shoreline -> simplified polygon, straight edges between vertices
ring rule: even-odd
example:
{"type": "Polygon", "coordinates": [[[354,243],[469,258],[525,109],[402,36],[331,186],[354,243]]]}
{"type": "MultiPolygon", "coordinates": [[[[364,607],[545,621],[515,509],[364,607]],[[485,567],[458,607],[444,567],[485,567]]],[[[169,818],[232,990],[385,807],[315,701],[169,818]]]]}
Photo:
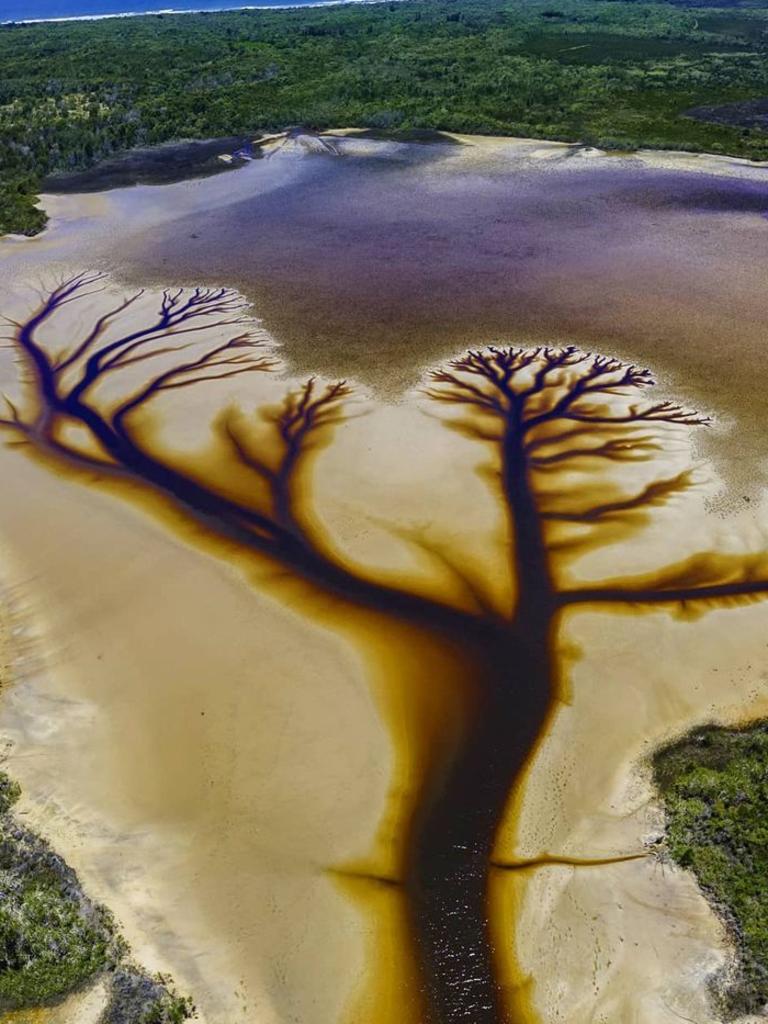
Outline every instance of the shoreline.
{"type": "Polygon", "coordinates": [[[311,0],[305,3],[252,4],[209,8],[192,8],[188,9],[160,8],[144,11],[126,11],[87,15],[70,15],[48,18],[36,18],[12,19],[0,21],[0,27],[21,26],[40,24],[83,22],[123,18],[148,17],[194,14],[210,14],[253,11],[285,10],[337,6],[346,6],[358,4],[374,4],[384,2],[384,0],[311,0]]]}
{"type": "MultiPolygon", "coordinates": [[[[531,138],[514,135],[467,135],[454,132],[437,132],[443,137],[427,141],[395,137],[370,140],[381,144],[428,145],[456,143],[467,146],[508,145],[551,147],[553,152],[560,151],[588,161],[636,160],[646,168],[660,167],[687,173],[711,175],[717,177],[741,177],[740,171],[765,171],[756,178],[768,182],[768,161],[756,161],[714,153],[697,153],[687,150],[650,150],[646,148],[618,154],[576,141],[568,142],[557,139],[531,138]]],[[[81,191],[71,188],[53,191],[41,189],[36,206],[47,211],[51,200],[63,198],[72,202],[82,198],[113,195],[132,188],[159,188],[172,187],[234,171],[244,171],[254,159],[238,163],[225,163],[219,155],[223,167],[204,173],[181,174],[169,181],[138,180],[132,183],[86,188],[81,191]]],[[[36,234],[0,233],[0,246],[5,241],[15,244],[30,243],[49,236],[58,219],[50,215],[43,227],[36,234]]],[[[368,128],[329,128],[315,134],[319,137],[333,136],[345,140],[365,139],[368,128]]],[[[103,163],[115,163],[140,150],[153,153],[184,143],[171,140],[120,154],[103,163]]],[[[292,130],[288,128],[284,132],[250,140],[253,146],[280,145],[288,138],[292,130]]],[[[331,3],[380,3],[384,0],[331,0],[331,3]]],[[[215,142],[216,139],[186,139],[186,143],[199,141],[203,144],[215,142]]],[[[98,168],[93,167],[73,174],[93,174],[98,168]]],[[[325,1],[314,6],[330,6],[325,1]]]]}
{"type": "Polygon", "coordinates": [[[709,720],[657,746],[649,757],[655,793],[662,807],[664,828],[656,848],[659,860],[691,875],[723,927],[728,956],[725,965],[709,979],[713,1001],[726,1020],[759,1014],[766,1001],[764,922],[759,910],[765,890],[765,873],[760,862],[762,851],[759,842],[755,845],[748,826],[751,817],[760,816],[760,797],[753,787],[766,756],[765,736],[768,731],[768,720],[764,716],[729,724],[709,720]],[[720,809],[721,792],[736,789],[739,811],[732,817],[720,809]],[[690,815],[690,800],[700,803],[701,814],[690,815]]]}
{"type": "Polygon", "coordinates": [[[169,977],[152,974],[136,962],[109,907],[92,899],[75,870],[47,838],[24,821],[30,811],[17,809],[23,791],[17,782],[0,767],[0,838],[4,850],[3,871],[4,900],[13,922],[0,939],[5,968],[0,989],[0,1016],[4,1021],[10,1014],[43,1013],[79,998],[103,1003],[99,1024],[117,1024],[138,1014],[159,1024],[181,1024],[196,1014],[191,998],[177,994],[169,977]],[[45,931],[41,931],[38,919],[41,904],[46,918],[45,931]],[[51,945],[56,949],[52,960],[50,956],[51,945]]]}
{"type": "MultiPolygon", "coordinates": [[[[312,131],[290,126],[280,131],[259,137],[255,132],[241,136],[254,149],[280,148],[285,142],[302,138],[337,138],[343,142],[365,141],[382,145],[452,145],[478,149],[497,146],[537,147],[529,154],[530,158],[543,163],[559,153],[563,158],[576,157],[587,163],[599,160],[611,162],[634,161],[650,169],[689,172],[724,178],[740,178],[768,185],[768,160],[760,161],[741,156],[681,149],[659,149],[643,147],[633,150],[614,151],[589,145],[581,141],[506,135],[467,134],[428,128],[409,136],[383,132],[373,136],[376,129],[349,126],[312,131]]],[[[218,175],[226,171],[242,170],[256,158],[238,160],[239,151],[229,152],[225,150],[216,157],[219,165],[196,168],[196,164],[161,181],[162,154],[165,149],[169,155],[183,146],[209,148],[232,137],[170,139],[150,146],[142,146],[118,152],[90,167],[66,173],[54,172],[42,183],[34,205],[46,214],[51,200],[61,196],[73,199],[104,194],[114,194],[137,187],[151,188],[173,186],[218,175]],[[43,186],[47,183],[54,184],[56,179],[98,178],[100,174],[130,174],[132,159],[140,160],[158,156],[156,172],[143,173],[134,181],[119,182],[107,187],[66,188],[50,191],[43,186]]],[[[41,229],[32,233],[7,232],[0,235],[0,247],[4,241],[16,244],[32,241],[49,235],[55,219],[49,216],[41,229]]],[[[289,6],[335,6],[360,3],[375,4],[385,0],[319,0],[310,4],[289,6]]]]}
{"type": "MultiPolygon", "coordinates": [[[[768,185],[768,161],[754,161],[740,156],[676,149],[660,149],[644,148],[618,153],[587,145],[582,142],[506,135],[474,135],[434,130],[436,138],[425,141],[416,138],[382,137],[378,139],[365,139],[370,128],[340,127],[302,134],[320,137],[337,137],[342,141],[361,139],[382,144],[419,145],[457,144],[461,146],[475,147],[507,145],[551,148],[553,153],[570,151],[586,160],[637,160],[645,166],[723,177],[754,177],[740,172],[758,172],[754,178],[768,185]]],[[[134,183],[77,190],[68,188],[60,192],[43,189],[38,193],[37,207],[46,211],[52,200],[62,196],[71,201],[83,197],[113,194],[135,188],[158,188],[171,187],[214,176],[226,171],[243,171],[253,160],[236,163],[224,162],[226,152],[218,157],[223,167],[200,174],[182,174],[167,181],[138,180],[134,183]]],[[[218,142],[216,138],[169,140],[150,147],[139,147],[116,154],[104,161],[103,165],[120,163],[135,153],[156,153],[186,144],[212,145],[218,142]]],[[[0,242],[27,243],[48,236],[56,226],[57,218],[50,217],[40,231],[29,235],[10,232],[0,236],[0,242]]],[[[283,131],[260,138],[247,136],[254,147],[279,146],[289,138],[294,129],[288,128],[283,131]]],[[[325,6],[359,3],[378,3],[384,0],[321,0],[315,3],[300,6],[325,6]]],[[[67,177],[95,174],[98,165],[71,173],[67,177]]],[[[542,163],[548,158],[541,156],[542,163]]]]}

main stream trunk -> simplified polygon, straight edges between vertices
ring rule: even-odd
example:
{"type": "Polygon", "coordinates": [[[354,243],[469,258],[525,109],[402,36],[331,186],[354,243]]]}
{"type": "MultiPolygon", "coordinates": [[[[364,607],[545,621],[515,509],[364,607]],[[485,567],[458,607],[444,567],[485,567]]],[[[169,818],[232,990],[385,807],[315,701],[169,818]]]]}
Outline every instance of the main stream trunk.
{"type": "Polygon", "coordinates": [[[500,481],[512,531],[511,572],[516,584],[516,613],[509,624],[490,628],[488,642],[476,651],[477,674],[473,682],[478,700],[476,716],[467,724],[465,738],[441,776],[429,788],[413,823],[406,885],[431,1024],[527,1024],[518,1020],[508,1021],[502,1002],[498,957],[492,946],[489,923],[489,873],[494,844],[505,810],[547,720],[553,691],[552,651],[555,608],[548,553],[525,449],[524,408],[513,402],[503,442],[500,481]]]}
{"type": "Polygon", "coordinates": [[[485,654],[485,667],[476,682],[483,690],[476,716],[467,726],[465,740],[426,796],[413,824],[406,881],[406,891],[419,959],[430,1024],[500,1024],[507,1021],[502,1004],[497,955],[492,946],[489,924],[489,870],[496,837],[511,796],[547,719],[551,696],[550,633],[547,623],[537,635],[517,636],[485,654]]]}

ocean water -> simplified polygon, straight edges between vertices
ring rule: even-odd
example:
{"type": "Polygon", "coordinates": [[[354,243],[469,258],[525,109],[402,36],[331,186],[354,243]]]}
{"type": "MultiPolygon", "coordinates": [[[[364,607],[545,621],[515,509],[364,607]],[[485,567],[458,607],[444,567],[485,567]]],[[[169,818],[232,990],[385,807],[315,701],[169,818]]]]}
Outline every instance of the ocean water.
{"type": "Polygon", "coordinates": [[[232,2],[225,0],[0,0],[0,22],[31,20],[47,20],[102,17],[111,15],[130,14],[227,10],[249,7],[270,7],[312,5],[318,0],[256,0],[252,3],[232,2]]]}

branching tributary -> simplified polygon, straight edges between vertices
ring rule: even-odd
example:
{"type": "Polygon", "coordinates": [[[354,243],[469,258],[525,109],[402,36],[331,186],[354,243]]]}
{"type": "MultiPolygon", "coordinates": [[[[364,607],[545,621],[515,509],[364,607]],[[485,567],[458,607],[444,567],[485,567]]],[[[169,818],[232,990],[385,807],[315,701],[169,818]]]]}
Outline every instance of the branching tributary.
{"type": "MultiPolygon", "coordinates": [[[[97,275],[80,275],[51,290],[25,321],[13,322],[13,340],[31,386],[24,404],[10,404],[0,425],[25,442],[23,451],[147,505],[194,539],[242,567],[268,562],[305,588],[308,609],[321,598],[331,625],[354,638],[353,612],[365,613],[383,649],[398,631],[407,632],[415,648],[443,652],[443,663],[456,667],[451,686],[462,710],[461,721],[429,752],[398,837],[403,853],[396,884],[405,900],[424,1004],[421,1018],[431,1024],[527,1024],[525,1008],[502,991],[502,960],[509,952],[493,949],[489,890],[492,869],[522,867],[524,863],[504,863],[495,853],[499,830],[548,721],[559,688],[558,630],[566,609],[583,605],[631,608],[753,598],[768,592],[768,581],[749,562],[708,553],[642,576],[571,589],[561,583],[563,560],[600,543],[606,522],[613,538],[634,528],[633,513],[659,505],[690,487],[688,471],[636,485],[631,471],[618,483],[608,471],[648,460],[663,449],[664,436],[705,422],[672,402],[643,402],[641,391],[653,382],[648,371],[570,348],[492,348],[467,354],[432,374],[427,394],[448,409],[449,423],[490,454],[508,539],[497,555],[510,595],[504,603],[478,583],[466,556],[455,552],[450,566],[467,599],[450,601],[358,566],[341,557],[312,516],[310,470],[318,439],[330,440],[350,387],[307,380],[252,420],[224,413],[212,425],[212,452],[187,461],[164,452],[152,428],[168,391],[204,387],[206,382],[273,369],[276,360],[258,347],[241,297],[223,288],[165,291],[153,309],[141,293],[106,309],[78,337],[58,334],[55,353],[46,342],[64,307],[101,293],[105,282],[97,275]]],[[[441,661],[426,657],[422,684],[441,693],[446,680],[428,673],[441,661]]],[[[301,611],[303,591],[292,589],[292,608],[301,611]]]]}

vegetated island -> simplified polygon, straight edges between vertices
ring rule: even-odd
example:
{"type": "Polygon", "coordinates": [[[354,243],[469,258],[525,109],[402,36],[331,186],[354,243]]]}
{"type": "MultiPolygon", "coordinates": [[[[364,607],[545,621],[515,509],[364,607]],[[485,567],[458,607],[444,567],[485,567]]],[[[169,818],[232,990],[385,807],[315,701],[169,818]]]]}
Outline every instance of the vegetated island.
{"type": "Polygon", "coordinates": [[[51,848],[47,842],[19,823],[11,810],[20,796],[20,786],[0,771],[0,1015],[9,1010],[37,1009],[55,1004],[103,979],[107,982],[108,999],[99,1024],[179,1024],[195,1015],[191,999],[177,994],[166,976],[153,976],[131,962],[128,948],[108,910],[92,902],[84,893],[75,872],[51,848]]]}
{"type": "Polygon", "coordinates": [[[730,729],[711,725],[699,728],[658,750],[653,757],[654,779],[665,804],[667,823],[662,849],[676,864],[691,871],[731,935],[736,952],[734,963],[716,980],[715,997],[724,1019],[764,1012],[768,1001],[768,820],[765,813],[768,802],[768,720],[761,720],[741,728],[730,729]]]}
{"type": "Polygon", "coordinates": [[[658,3],[630,0],[404,0],[400,2],[290,10],[142,16],[130,19],[1,26],[0,36],[0,232],[37,233],[46,221],[35,200],[45,175],[91,167],[117,153],[175,140],[251,136],[299,124],[320,130],[341,125],[401,132],[421,129],[579,141],[613,149],[652,147],[719,153],[757,159],[768,159],[768,135],[759,126],[720,114],[703,120],[700,111],[759,101],[768,95],[768,0],[719,0],[719,6],[704,6],[695,0],[658,3]]]}

